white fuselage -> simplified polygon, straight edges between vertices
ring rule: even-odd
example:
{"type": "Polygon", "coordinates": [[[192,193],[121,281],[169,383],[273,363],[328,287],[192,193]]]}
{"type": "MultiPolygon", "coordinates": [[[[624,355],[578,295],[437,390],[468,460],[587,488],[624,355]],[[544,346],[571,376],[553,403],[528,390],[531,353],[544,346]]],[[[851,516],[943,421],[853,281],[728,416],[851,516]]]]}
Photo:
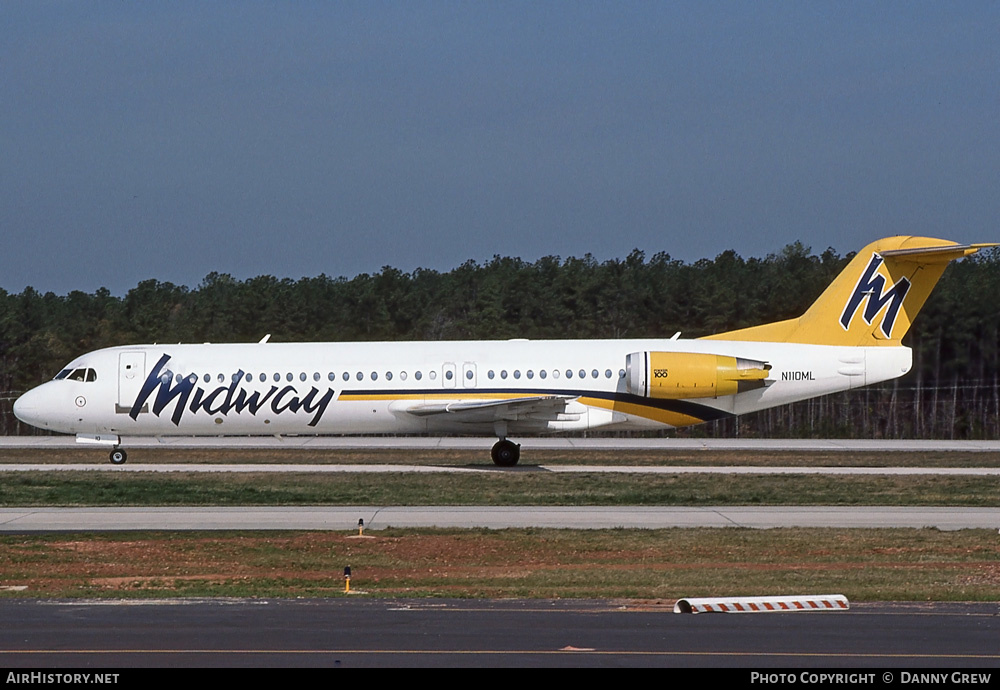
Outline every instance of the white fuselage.
{"type": "Polygon", "coordinates": [[[613,426],[628,428],[668,428],[736,415],[888,380],[909,372],[912,352],[906,347],[847,347],[768,342],[657,340],[551,340],[256,344],[153,345],[108,348],[83,355],[69,364],[61,377],[29,391],[15,403],[18,418],[39,427],[66,433],[129,436],[405,433],[514,434],[576,431],[613,426]],[[771,366],[765,386],[739,394],[690,400],[655,400],[629,392],[625,368],[628,354],[647,351],[715,354],[764,361],[771,366]],[[557,395],[560,408],[541,410],[501,403],[557,395]],[[497,402],[497,406],[459,412],[462,403],[497,402]]]}

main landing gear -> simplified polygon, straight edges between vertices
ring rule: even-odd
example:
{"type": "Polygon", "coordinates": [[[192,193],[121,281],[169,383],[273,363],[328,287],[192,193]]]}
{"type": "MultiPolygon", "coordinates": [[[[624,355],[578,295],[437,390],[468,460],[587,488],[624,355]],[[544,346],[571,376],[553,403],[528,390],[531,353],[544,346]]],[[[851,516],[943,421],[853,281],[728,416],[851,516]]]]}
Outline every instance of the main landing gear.
{"type": "Polygon", "coordinates": [[[492,447],[491,454],[492,460],[497,466],[506,467],[513,467],[518,463],[520,452],[520,445],[506,439],[501,439],[492,447]]]}
{"type": "Polygon", "coordinates": [[[127,455],[126,451],[120,448],[116,447],[110,452],[109,460],[112,464],[117,465],[123,465],[127,460],[127,455]]]}

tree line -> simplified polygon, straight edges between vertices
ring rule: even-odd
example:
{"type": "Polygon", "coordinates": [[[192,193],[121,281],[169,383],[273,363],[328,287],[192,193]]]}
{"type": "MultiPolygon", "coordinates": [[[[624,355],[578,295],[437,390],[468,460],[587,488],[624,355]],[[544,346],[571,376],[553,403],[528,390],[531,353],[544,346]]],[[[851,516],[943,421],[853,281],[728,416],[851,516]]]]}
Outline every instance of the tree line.
{"type": "MultiPolygon", "coordinates": [[[[448,272],[418,269],[408,274],[386,265],[379,273],[335,278],[323,275],[295,280],[264,275],[243,280],[221,273],[210,273],[195,289],[156,280],[143,281],[121,298],[102,288],[93,293],[43,294],[29,287],[19,293],[0,292],[0,434],[31,433],[14,419],[10,407],[17,394],[52,377],[69,360],[87,351],[115,345],[160,342],[255,342],[272,333],[271,341],[334,341],[668,337],[678,331],[688,338],[799,316],[852,258],[829,249],[818,255],[798,242],[764,258],[744,258],[732,251],[688,264],[662,252],[649,257],[637,249],[623,259],[545,257],[533,262],[498,256],[484,263],[469,261],[448,272]]],[[[698,427],[686,433],[716,435],[920,438],[1000,438],[1000,333],[1000,252],[993,248],[950,266],[903,342],[914,348],[914,370],[901,380],[698,427]]]]}

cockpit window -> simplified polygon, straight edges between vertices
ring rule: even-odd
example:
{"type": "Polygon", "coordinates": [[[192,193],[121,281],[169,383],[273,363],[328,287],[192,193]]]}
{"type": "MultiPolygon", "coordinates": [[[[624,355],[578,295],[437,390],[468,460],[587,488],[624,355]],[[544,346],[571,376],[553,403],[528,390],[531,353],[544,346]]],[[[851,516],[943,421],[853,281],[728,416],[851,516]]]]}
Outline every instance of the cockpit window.
{"type": "Polygon", "coordinates": [[[79,368],[81,369],[65,370],[55,377],[58,379],[64,378],[68,380],[87,382],[93,382],[97,380],[96,370],[89,368],[79,368]]]}
{"type": "Polygon", "coordinates": [[[60,380],[65,378],[69,375],[72,370],[68,369],[64,369],[57,374],[54,378],[54,380],[60,380]]]}

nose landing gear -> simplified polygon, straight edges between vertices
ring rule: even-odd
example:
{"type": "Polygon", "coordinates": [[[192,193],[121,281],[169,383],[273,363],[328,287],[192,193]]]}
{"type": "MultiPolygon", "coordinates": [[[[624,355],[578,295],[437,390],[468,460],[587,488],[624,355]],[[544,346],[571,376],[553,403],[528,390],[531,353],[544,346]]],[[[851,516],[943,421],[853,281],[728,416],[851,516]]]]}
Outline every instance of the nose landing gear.
{"type": "Polygon", "coordinates": [[[110,462],[115,465],[121,465],[125,463],[127,459],[127,452],[121,448],[122,439],[119,435],[106,433],[96,434],[89,434],[79,433],[75,435],[77,443],[112,447],[109,457],[110,462]]]}

